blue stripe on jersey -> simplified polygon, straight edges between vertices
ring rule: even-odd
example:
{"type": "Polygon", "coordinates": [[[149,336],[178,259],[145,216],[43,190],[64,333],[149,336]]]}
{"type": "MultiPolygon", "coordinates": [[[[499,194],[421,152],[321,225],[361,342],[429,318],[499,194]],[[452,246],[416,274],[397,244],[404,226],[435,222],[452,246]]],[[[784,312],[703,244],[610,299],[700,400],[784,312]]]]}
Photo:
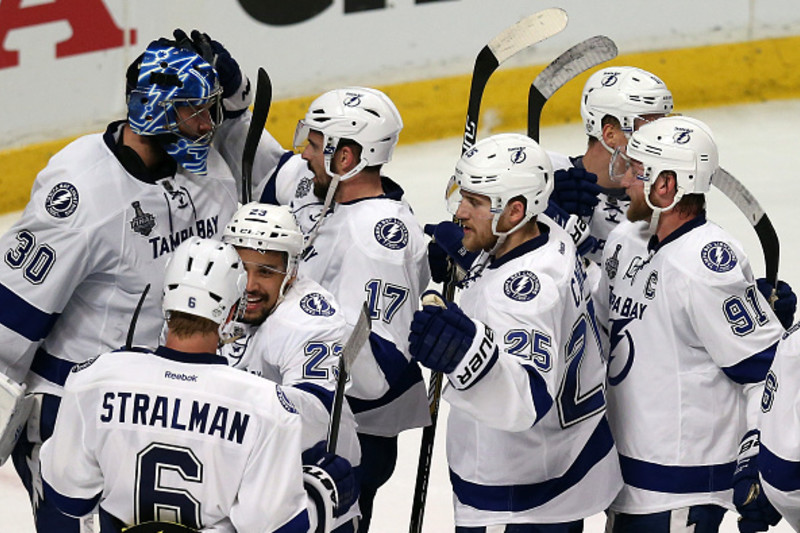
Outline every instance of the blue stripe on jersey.
{"type": "Polygon", "coordinates": [[[293,387],[308,393],[314,396],[320,400],[328,412],[330,413],[332,408],[333,403],[334,391],[328,390],[321,386],[306,382],[294,384],[293,387]]]}
{"type": "Polygon", "coordinates": [[[781,491],[786,492],[800,490],[800,462],[787,460],[780,457],[771,452],[762,442],[760,448],[758,459],[759,470],[764,480],[772,486],[781,491]]]}
{"type": "Polygon", "coordinates": [[[305,533],[309,531],[310,527],[310,523],[307,511],[305,510],[299,513],[291,520],[275,531],[275,533],[305,533]]]}
{"type": "Polygon", "coordinates": [[[624,482],[631,486],[647,490],[666,493],[680,494],[713,492],[727,490],[732,488],[732,478],[735,467],[735,461],[716,465],[686,466],[661,465],[627,457],[620,454],[620,464],[624,482]]]}
{"type": "Polygon", "coordinates": [[[5,286],[0,283],[0,323],[24,337],[33,342],[37,342],[47,336],[60,313],[47,313],[29,303],[5,286]]]}
{"type": "Polygon", "coordinates": [[[92,498],[88,499],[76,498],[67,497],[59,493],[43,479],[43,486],[45,498],[51,501],[59,510],[68,515],[75,517],[80,517],[91,513],[99,501],[102,494],[102,491],[92,498]]]}
{"type": "Polygon", "coordinates": [[[764,350],[747,358],[733,366],[721,369],[732,380],[737,383],[742,384],[756,383],[764,381],[774,358],[778,342],[764,350]]]}
{"type": "Polygon", "coordinates": [[[369,341],[372,353],[375,358],[378,365],[383,373],[390,388],[394,387],[403,377],[407,367],[410,363],[403,353],[399,351],[394,343],[380,336],[373,331],[369,335],[369,341]]]}
{"type": "Polygon", "coordinates": [[[53,383],[63,387],[64,384],[70,372],[76,363],[53,356],[40,347],[35,353],[30,370],[47,380],[53,383]]]}
{"type": "Polygon", "coordinates": [[[260,203],[263,203],[275,205],[279,205],[276,189],[277,175],[280,170],[284,165],[294,154],[293,152],[287,150],[281,157],[275,169],[266,184],[259,199],[260,203]]]}
{"type": "Polygon", "coordinates": [[[583,479],[590,469],[608,455],[613,448],[613,439],[606,417],[602,415],[594,431],[573,463],[562,476],[535,483],[514,485],[483,485],[461,479],[451,468],[450,479],[456,496],[460,502],[480,510],[503,512],[522,512],[541,506],[562,494],[583,479]]]}
{"type": "Polygon", "coordinates": [[[407,366],[402,376],[390,389],[385,395],[378,399],[370,400],[355,398],[347,395],[347,399],[353,413],[360,413],[381,407],[390,403],[400,397],[407,391],[418,383],[422,381],[422,374],[419,366],[416,361],[412,361],[407,366]]]}
{"type": "Polygon", "coordinates": [[[536,411],[536,418],[534,424],[540,420],[551,408],[553,404],[553,400],[548,391],[546,383],[540,374],[533,368],[523,365],[528,374],[530,386],[534,407],[536,411]]]}

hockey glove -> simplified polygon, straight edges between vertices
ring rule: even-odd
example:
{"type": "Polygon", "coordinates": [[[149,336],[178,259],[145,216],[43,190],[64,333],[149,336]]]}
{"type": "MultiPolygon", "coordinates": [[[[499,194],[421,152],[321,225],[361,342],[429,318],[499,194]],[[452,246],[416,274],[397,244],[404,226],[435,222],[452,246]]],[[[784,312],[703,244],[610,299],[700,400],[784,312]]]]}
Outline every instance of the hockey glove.
{"type": "Polygon", "coordinates": [[[774,302],[771,301],[773,288],[772,284],[764,278],[760,278],[756,280],[758,290],[770,303],[778,319],[785,329],[789,329],[792,325],[797,305],[797,297],[790,286],[786,282],[779,280],[777,290],[775,294],[776,298],[774,302]]]}
{"type": "Polygon", "coordinates": [[[759,478],[757,461],[760,448],[760,431],[752,430],[745,435],[740,445],[736,468],[733,477],[733,502],[741,516],[738,522],[738,528],[741,533],[750,533],[768,530],[769,526],[777,524],[780,520],[781,516],[768,500],[763,492],[759,478]]]}
{"type": "Polygon", "coordinates": [[[449,279],[454,264],[457,269],[456,279],[461,280],[471,267],[479,252],[468,252],[462,245],[463,229],[457,224],[449,221],[445,221],[438,224],[426,224],[423,231],[433,238],[428,246],[428,259],[433,281],[439,283],[443,283],[449,279]]]}
{"type": "Polygon", "coordinates": [[[578,253],[583,256],[596,250],[599,245],[597,239],[590,234],[590,229],[587,223],[582,219],[576,215],[571,215],[564,210],[557,204],[550,200],[544,214],[560,225],[568,232],[577,248],[578,253]]]}
{"type": "Polygon", "coordinates": [[[422,309],[416,312],[411,323],[409,338],[410,345],[409,350],[413,357],[422,365],[435,371],[439,371],[446,374],[452,372],[461,361],[471,345],[476,334],[476,326],[454,302],[448,302],[445,308],[433,305],[424,305],[422,309]]]}
{"type": "Polygon", "coordinates": [[[567,169],[559,169],[554,172],[554,190],[551,197],[553,201],[570,214],[581,216],[590,216],[599,201],[598,195],[603,189],[597,185],[597,175],[582,169],[572,167],[567,169]]]}
{"type": "Polygon", "coordinates": [[[303,452],[302,459],[305,477],[314,476],[317,469],[321,469],[335,483],[335,500],[333,516],[338,517],[346,513],[357,500],[359,493],[359,486],[356,481],[353,469],[348,460],[340,456],[326,452],[326,442],[320,441],[313,447],[303,452]]]}
{"type": "Polygon", "coordinates": [[[177,29],[172,33],[180,46],[193,50],[213,66],[217,71],[222,91],[223,115],[225,119],[237,118],[252,104],[254,95],[249,80],[240,67],[237,62],[220,42],[211,39],[208,34],[193,30],[191,34],[191,40],[181,29],[177,29]]]}

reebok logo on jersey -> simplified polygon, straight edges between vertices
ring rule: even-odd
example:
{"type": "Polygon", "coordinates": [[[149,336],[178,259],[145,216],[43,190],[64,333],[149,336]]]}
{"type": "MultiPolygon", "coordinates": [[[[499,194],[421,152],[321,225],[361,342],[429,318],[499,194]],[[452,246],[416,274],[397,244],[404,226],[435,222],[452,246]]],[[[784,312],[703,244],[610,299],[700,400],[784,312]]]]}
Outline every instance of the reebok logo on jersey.
{"type": "Polygon", "coordinates": [[[52,188],[45,201],[45,208],[50,215],[56,218],[65,218],[70,216],[76,211],[79,201],[79,195],[77,189],[71,183],[61,182],[52,188]]]}
{"type": "Polygon", "coordinates": [[[402,221],[396,218],[388,218],[382,220],[377,223],[374,229],[374,235],[379,244],[391,250],[398,250],[403,248],[407,245],[409,237],[408,229],[402,221]]]}
{"type": "Polygon", "coordinates": [[[190,382],[197,382],[199,376],[195,375],[189,375],[181,373],[174,373],[167,370],[164,375],[165,378],[170,379],[181,381],[190,382]]]}
{"type": "Polygon", "coordinates": [[[504,284],[504,292],[506,296],[513,300],[521,302],[529,301],[536,297],[540,290],[540,283],[537,276],[533,273],[529,271],[521,271],[514,274],[507,279],[504,284]]]}
{"type": "Polygon", "coordinates": [[[734,268],[738,262],[734,252],[730,246],[726,243],[721,241],[715,241],[704,246],[701,252],[701,258],[704,264],[708,269],[718,273],[722,273],[727,272],[734,268]]]}
{"type": "Polygon", "coordinates": [[[332,316],[336,311],[326,299],[320,293],[309,293],[302,298],[300,302],[300,306],[303,311],[312,316],[323,316],[325,317],[332,316]]]}

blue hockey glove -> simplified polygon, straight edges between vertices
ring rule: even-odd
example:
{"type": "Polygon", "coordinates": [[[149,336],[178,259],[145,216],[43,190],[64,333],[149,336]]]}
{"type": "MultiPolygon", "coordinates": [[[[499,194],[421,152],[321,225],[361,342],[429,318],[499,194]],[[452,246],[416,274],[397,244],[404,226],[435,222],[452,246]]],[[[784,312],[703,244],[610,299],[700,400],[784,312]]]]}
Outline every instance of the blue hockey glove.
{"type": "Polygon", "coordinates": [[[579,254],[583,257],[587,254],[592,252],[599,247],[598,240],[590,234],[590,229],[587,223],[575,214],[571,215],[551,200],[550,200],[544,214],[560,225],[570,234],[579,254]]]}
{"type": "Polygon", "coordinates": [[[599,201],[598,195],[603,189],[597,185],[597,175],[582,169],[573,167],[566,169],[559,169],[554,172],[554,190],[550,198],[569,214],[581,216],[590,216],[599,201]]]}
{"type": "Polygon", "coordinates": [[[315,466],[325,471],[335,484],[338,501],[333,513],[335,517],[345,514],[357,500],[359,495],[359,486],[356,481],[353,469],[348,460],[340,456],[326,452],[326,442],[322,441],[302,453],[302,461],[303,465],[315,466]]]}
{"type": "MultiPolygon", "coordinates": [[[[426,224],[423,231],[433,238],[428,246],[428,259],[433,281],[439,283],[443,283],[449,279],[452,266],[454,264],[465,273],[468,272],[479,253],[467,251],[462,245],[463,229],[457,224],[449,221],[445,221],[438,224],[426,224]]],[[[456,279],[461,279],[464,275],[457,275],[456,279]]]]}
{"type": "Polygon", "coordinates": [[[448,302],[445,307],[434,305],[424,305],[422,310],[415,312],[410,329],[409,339],[410,345],[409,350],[413,357],[422,365],[435,371],[446,373],[452,372],[461,361],[471,345],[476,334],[476,326],[455,303],[448,302]]]}
{"type": "MultiPolygon", "coordinates": [[[[777,290],[775,295],[777,299],[770,304],[783,327],[787,329],[792,326],[795,313],[797,306],[797,297],[788,283],[779,280],[777,290]]],[[[772,296],[773,285],[763,277],[756,280],[758,290],[769,302],[772,296]]]]}
{"type": "Polygon", "coordinates": [[[193,30],[190,38],[181,29],[177,29],[172,33],[180,46],[193,50],[216,68],[222,90],[223,115],[225,119],[235,118],[241,115],[252,104],[254,95],[249,80],[236,61],[222,44],[210,38],[208,34],[193,30]]]}
{"type": "Polygon", "coordinates": [[[744,437],[740,445],[736,468],[733,477],[733,502],[741,516],[738,522],[739,533],[751,533],[769,530],[769,526],[777,524],[782,517],[769,501],[764,493],[759,480],[757,460],[760,447],[760,431],[751,429],[744,437]]]}

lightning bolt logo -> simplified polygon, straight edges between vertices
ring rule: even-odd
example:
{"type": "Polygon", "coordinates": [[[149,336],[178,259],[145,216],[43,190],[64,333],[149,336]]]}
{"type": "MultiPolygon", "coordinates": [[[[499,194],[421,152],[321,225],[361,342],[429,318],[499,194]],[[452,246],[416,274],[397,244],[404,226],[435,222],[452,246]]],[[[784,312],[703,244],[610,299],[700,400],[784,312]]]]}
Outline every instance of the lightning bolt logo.
{"type": "Polygon", "coordinates": [[[70,216],[74,213],[78,206],[79,200],[79,195],[75,186],[67,182],[62,182],[53,187],[45,201],[45,208],[50,215],[56,218],[65,218],[70,216]]]}
{"type": "Polygon", "coordinates": [[[538,278],[533,272],[527,271],[520,271],[507,278],[504,284],[504,291],[507,297],[513,300],[521,302],[529,301],[536,297],[540,290],[540,282],[538,278]]]}
{"type": "Polygon", "coordinates": [[[376,225],[374,231],[374,235],[379,244],[387,248],[393,250],[398,250],[403,248],[408,244],[409,234],[407,227],[401,220],[394,218],[380,220],[376,225]]]}

